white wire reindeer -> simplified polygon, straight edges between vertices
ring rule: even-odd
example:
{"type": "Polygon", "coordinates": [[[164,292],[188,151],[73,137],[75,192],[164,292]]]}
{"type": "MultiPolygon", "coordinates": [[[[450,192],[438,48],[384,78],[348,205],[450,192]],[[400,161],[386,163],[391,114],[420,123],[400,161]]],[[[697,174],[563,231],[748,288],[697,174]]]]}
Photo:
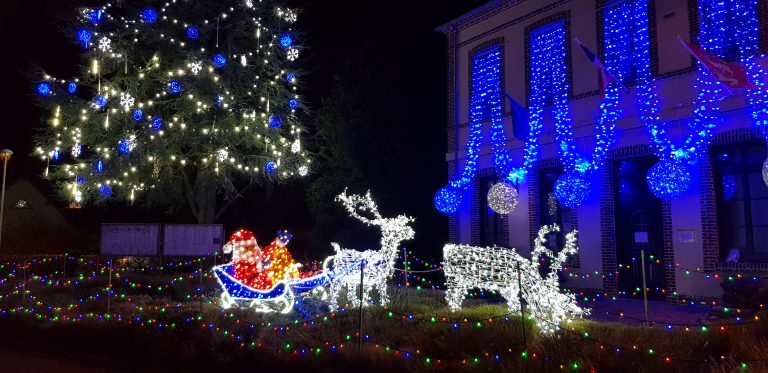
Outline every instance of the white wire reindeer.
{"type": "Polygon", "coordinates": [[[446,278],[446,299],[449,306],[454,311],[459,309],[467,289],[478,288],[499,291],[500,295],[505,298],[510,312],[518,312],[520,308],[520,294],[526,303],[528,311],[543,334],[553,334],[562,322],[589,314],[589,310],[579,307],[573,294],[560,291],[557,274],[569,256],[577,253],[576,239],[577,231],[566,234],[566,246],[556,255],[544,246],[547,235],[561,231],[558,226],[542,226],[534,243],[534,248],[529,259],[522,257],[512,249],[496,247],[486,248],[449,244],[444,247],[444,259],[443,266],[446,278]],[[546,256],[552,259],[548,272],[543,278],[540,272],[540,256],[546,256]]]}
{"type": "Polygon", "coordinates": [[[336,242],[332,243],[336,253],[326,259],[323,265],[324,272],[328,275],[330,292],[330,307],[332,311],[338,308],[338,297],[342,289],[346,289],[348,298],[353,305],[359,305],[361,300],[357,294],[361,279],[361,264],[363,267],[363,279],[362,300],[364,304],[368,304],[372,290],[376,290],[379,295],[381,305],[386,305],[388,300],[386,280],[393,272],[400,242],[414,238],[414,231],[409,225],[414,219],[404,215],[400,215],[394,218],[385,218],[380,215],[377,205],[372,199],[369,191],[365,196],[357,195],[347,195],[346,190],[335,198],[345,207],[349,215],[369,226],[378,226],[381,230],[381,246],[379,250],[372,250],[360,251],[342,248],[336,242]],[[328,268],[330,262],[334,262],[332,268],[328,268]]]}

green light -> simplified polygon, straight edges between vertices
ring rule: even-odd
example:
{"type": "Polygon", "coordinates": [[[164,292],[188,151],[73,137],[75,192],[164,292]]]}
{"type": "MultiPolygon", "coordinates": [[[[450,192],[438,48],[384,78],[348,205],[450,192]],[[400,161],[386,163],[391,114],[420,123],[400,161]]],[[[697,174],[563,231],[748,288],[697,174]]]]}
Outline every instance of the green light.
{"type": "Polygon", "coordinates": [[[430,364],[431,363],[431,359],[430,358],[426,358],[425,361],[426,364],[430,364]]]}

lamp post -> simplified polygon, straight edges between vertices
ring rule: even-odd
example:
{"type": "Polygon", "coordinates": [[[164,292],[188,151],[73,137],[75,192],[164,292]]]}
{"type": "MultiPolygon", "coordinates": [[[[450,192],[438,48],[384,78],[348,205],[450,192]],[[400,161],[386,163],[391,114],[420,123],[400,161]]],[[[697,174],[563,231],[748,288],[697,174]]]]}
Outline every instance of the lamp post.
{"type": "Polygon", "coordinates": [[[0,152],[0,158],[3,162],[2,190],[0,193],[0,247],[1,249],[2,237],[3,216],[4,210],[4,196],[5,192],[6,178],[7,164],[11,157],[13,153],[10,149],[2,149],[0,152]]]}

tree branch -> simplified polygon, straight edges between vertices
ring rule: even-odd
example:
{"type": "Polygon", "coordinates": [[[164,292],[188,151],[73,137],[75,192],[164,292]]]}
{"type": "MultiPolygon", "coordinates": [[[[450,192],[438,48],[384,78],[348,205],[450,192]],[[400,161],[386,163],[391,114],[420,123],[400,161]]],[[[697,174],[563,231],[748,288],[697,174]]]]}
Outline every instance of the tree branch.
{"type": "Polygon", "coordinates": [[[240,190],[239,190],[234,197],[225,203],[214,216],[214,221],[218,219],[223,213],[226,209],[230,207],[235,201],[243,196],[242,194],[246,192],[252,188],[252,187],[256,184],[252,182],[240,190]]]}

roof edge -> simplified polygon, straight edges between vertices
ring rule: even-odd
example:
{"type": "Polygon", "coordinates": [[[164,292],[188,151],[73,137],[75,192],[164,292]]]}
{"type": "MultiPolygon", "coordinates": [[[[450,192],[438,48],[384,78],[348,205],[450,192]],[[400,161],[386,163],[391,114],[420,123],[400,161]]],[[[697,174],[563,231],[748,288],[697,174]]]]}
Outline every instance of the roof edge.
{"type": "Polygon", "coordinates": [[[447,33],[451,29],[455,29],[458,24],[466,21],[488,9],[500,4],[507,0],[493,0],[464,14],[454,19],[435,28],[435,32],[436,31],[443,33],[447,33]]]}

